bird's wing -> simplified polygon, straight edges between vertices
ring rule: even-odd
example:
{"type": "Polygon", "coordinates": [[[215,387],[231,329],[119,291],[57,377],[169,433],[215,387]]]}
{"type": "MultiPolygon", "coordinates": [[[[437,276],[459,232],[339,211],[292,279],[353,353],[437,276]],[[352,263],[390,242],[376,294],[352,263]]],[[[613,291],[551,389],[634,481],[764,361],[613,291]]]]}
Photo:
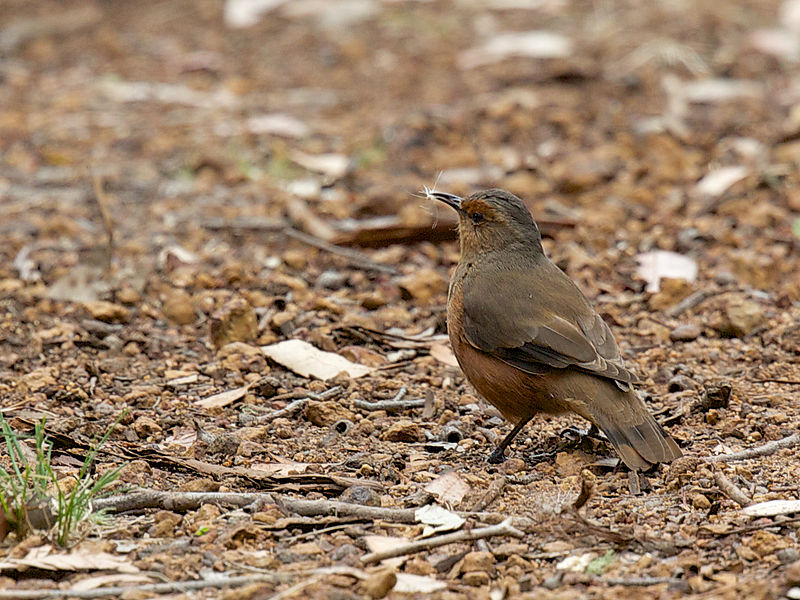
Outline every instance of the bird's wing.
{"type": "Polygon", "coordinates": [[[517,270],[487,270],[470,274],[463,281],[464,303],[464,328],[467,341],[472,345],[526,372],[539,373],[543,367],[573,368],[613,380],[623,389],[636,382],[636,377],[625,365],[609,327],[595,311],[574,283],[548,259],[531,269],[517,270]]]}

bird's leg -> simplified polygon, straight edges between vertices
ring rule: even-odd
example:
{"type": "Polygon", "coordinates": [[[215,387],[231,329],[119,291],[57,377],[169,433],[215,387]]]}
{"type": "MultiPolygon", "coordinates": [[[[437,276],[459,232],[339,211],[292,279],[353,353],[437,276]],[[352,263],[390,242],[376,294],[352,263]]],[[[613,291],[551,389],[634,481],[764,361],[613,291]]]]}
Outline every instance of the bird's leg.
{"type": "Polygon", "coordinates": [[[491,453],[486,461],[492,464],[497,464],[501,463],[505,460],[504,451],[512,441],[532,418],[532,416],[523,420],[516,424],[512,430],[491,453]]]}

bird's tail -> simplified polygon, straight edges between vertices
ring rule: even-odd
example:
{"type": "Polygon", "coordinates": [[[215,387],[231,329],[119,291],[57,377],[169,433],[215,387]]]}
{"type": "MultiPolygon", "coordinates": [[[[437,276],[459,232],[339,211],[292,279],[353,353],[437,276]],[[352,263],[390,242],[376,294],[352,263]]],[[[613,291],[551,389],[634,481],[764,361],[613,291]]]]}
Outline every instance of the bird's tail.
{"type": "Polygon", "coordinates": [[[626,465],[633,470],[646,470],[656,463],[669,462],[682,456],[679,446],[650,413],[644,402],[634,389],[625,392],[619,391],[605,401],[594,402],[588,407],[591,419],[606,435],[626,465]]]}

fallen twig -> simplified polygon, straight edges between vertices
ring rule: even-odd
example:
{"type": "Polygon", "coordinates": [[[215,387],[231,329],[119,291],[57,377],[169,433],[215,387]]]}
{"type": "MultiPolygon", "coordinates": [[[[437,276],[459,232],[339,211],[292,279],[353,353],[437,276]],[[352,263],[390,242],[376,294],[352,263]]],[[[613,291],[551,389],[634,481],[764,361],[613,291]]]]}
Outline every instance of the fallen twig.
{"type": "Polygon", "coordinates": [[[394,398],[372,402],[359,399],[354,400],[354,405],[358,408],[369,411],[374,411],[383,410],[388,411],[422,407],[425,405],[425,399],[403,399],[407,392],[407,387],[401,387],[394,398]]]}
{"type": "Polygon", "coordinates": [[[733,453],[713,456],[706,458],[707,462],[730,462],[771,455],[781,449],[792,447],[800,443],[800,432],[781,439],[769,442],[761,446],[733,453]]]}
{"type": "Polygon", "coordinates": [[[700,290],[691,294],[681,301],[665,310],[664,313],[667,317],[676,317],[687,310],[696,307],[707,299],[716,295],[723,293],[723,290],[715,291],[708,291],[700,290]]]}
{"type": "Polygon", "coordinates": [[[511,519],[508,518],[499,524],[477,529],[466,530],[440,536],[420,540],[397,546],[393,548],[378,552],[374,552],[366,555],[361,559],[363,564],[369,564],[389,558],[406,555],[435,548],[452,543],[471,541],[490,537],[503,536],[523,537],[524,533],[511,525],[511,519]]]}
{"type": "MultiPolygon", "coordinates": [[[[307,585],[318,580],[323,576],[339,574],[348,575],[357,579],[365,579],[368,575],[362,570],[344,566],[333,566],[301,571],[273,572],[257,572],[242,576],[228,577],[221,576],[206,579],[123,586],[106,587],[88,590],[80,589],[34,589],[16,590],[8,589],[0,590],[0,599],[29,600],[44,600],[52,598],[71,598],[90,599],[108,596],[119,597],[133,591],[157,594],[168,593],[177,593],[208,588],[237,587],[257,582],[274,583],[283,583],[295,580],[299,577],[314,576],[302,582],[307,585]]],[[[285,597],[300,588],[293,586],[273,596],[270,600],[285,597]]]]}
{"type": "Polygon", "coordinates": [[[37,600],[53,598],[73,598],[88,599],[105,597],[109,596],[118,598],[133,591],[156,594],[178,593],[207,588],[237,587],[261,581],[271,583],[279,583],[296,579],[300,574],[284,573],[252,573],[244,576],[230,577],[220,577],[207,579],[124,586],[116,586],[85,590],[59,589],[26,589],[18,590],[10,589],[0,590],[0,599],[29,600],[37,600]]]}
{"type": "Polygon", "coordinates": [[[106,233],[106,242],[107,246],[106,251],[106,272],[110,274],[114,251],[114,228],[109,205],[110,203],[109,195],[105,192],[102,179],[96,172],[92,177],[93,183],[93,189],[96,202],[100,210],[101,216],[106,233]]]}
{"type": "Polygon", "coordinates": [[[483,511],[496,500],[503,490],[507,482],[506,478],[502,476],[493,479],[483,496],[476,501],[472,508],[473,511],[483,511]]]}
{"type": "Polygon", "coordinates": [[[688,582],[681,579],[670,577],[646,577],[626,579],[622,578],[599,578],[595,581],[605,583],[609,585],[627,586],[634,587],[644,587],[656,585],[667,584],[675,586],[688,587],[688,582]]]}
{"type": "Polygon", "coordinates": [[[265,415],[259,416],[255,421],[255,423],[262,424],[298,411],[304,408],[308,404],[309,398],[302,398],[293,401],[285,407],[271,412],[265,415]]]}
{"type": "Polygon", "coordinates": [[[743,492],[729,479],[719,470],[714,471],[714,479],[721,491],[732,500],[741,506],[744,507],[752,504],[752,500],[743,492]]]}
{"type": "Polygon", "coordinates": [[[283,231],[287,236],[330,253],[342,256],[348,259],[352,265],[385,273],[394,275],[399,272],[392,266],[376,262],[370,259],[364,254],[358,251],[331,243],[324,240],[292,228],[286,228],[283,231]]]}

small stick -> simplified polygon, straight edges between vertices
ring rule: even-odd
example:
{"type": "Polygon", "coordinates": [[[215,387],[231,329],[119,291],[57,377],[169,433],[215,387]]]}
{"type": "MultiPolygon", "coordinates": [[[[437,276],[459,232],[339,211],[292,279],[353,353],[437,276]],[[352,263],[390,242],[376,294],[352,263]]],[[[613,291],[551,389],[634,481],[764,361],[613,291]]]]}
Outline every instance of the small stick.
{"type": "Polygon", "coordinates": [[[785,438],[769,442],[761,446],[733,453],[707,457],[707,462],[730,462],[771,455],[781,449],[792,447],[800,443],[800,433],[796,433],[785,438]]]}
{"type": "Polygon", "coordinates": [[[667,317],[676,317],[687,310],[695,307],[707,299],[722,292],[723,291],[713,292],[700,290],[691,294],[683,300],[675,305],[665,310],[664,313],[667,317]]]}
{"type": "Polygon", "coordinates": [[[327,252],[345,257],[355,266],[380,272],[395,275],[399,272],[392,266],[376,262],[367,257],[364,253],[348,248],[336,245],[324,240],[289,227],[282,231],[287,236],[306,244],[320,249],[327,252]]]}
{"type": "Polygon", "coordinates": [[[302,398],[293,401],[285,407],[259,417],[255,420],[259,425],[273,420],[293,413],[305,407],[310,399],[306,398],[302,398]]]}
{"type": "Polygon", "coordinates": [[[686,585],[686,581],[677,578],[669,577],[643,577],[641,578],[633,578],[629,579],[617,578],[597,578],[596,581],[605,583],[609,585],[613,585],[637,587],[644,587],[663,584],[680,585],[686,585]]]}
{"type": "Polygon", "coordinates": [[[290,581],[296,578],[300,574],[284,573],[267,573],[263,574],[254,573],[243,576],[231,577],[220,577],[207,579],[148,584],[129,586],[116,586],[85,590],[57,589],[38,589],[20,590],[10,589],[0,590],[0,599],[27,600],[41,600],[53,598],[72,598],[89,599],[107,597],[121,597],[134,591],[156,594],[178,593],[209,588],[237,587],[260,581],[271,583],[290,581]]]}
{"type": "Polygon", "coordinates": [[[732,500],[741,506],[744,507],[752,504],[752,500],[718,469],[714,473],[714,479],[721,491],[732,500]]]}
{"type": "Polygon", "coordinates": [[[95,173],[92,177],[94,194],[96,202],[99,207],[103,223],[107,236],[107,273],[110,272],[114,250],[114,229],[109,206],[109,195],[104,191],[102,178],[95,173]]]}
{"type": "Polygon", "coordinates": [[[354,401],[354,405],[359,408],[364,410],[371,411],[384,410],[388,411],[409,408],[423,407],[425,404],[425,399],[403,399],[407,393],[407,389],[405,386],[400,388],[395,397],[389,400],[384,400],[372,402],[359,399],[354,401]]]}
{"type": "Polygon", "coordinates": [[[511,519],[508,518],[499,524],[477,529],[466,530],[444,535],[412,542],[379,552],[375,552],[365,555],[361,560],[363,564],[368,564],[378,562],[387,558],[402,556],[436,548],[448,544],[475,540],[498,536],[511,536],[521,538],[525,534],[511,525],[511,519]]]}
{"type": "Polygon", "coordinates": [[[472,507],[472,511],[483,511],[496,500],[502,492],[507,482],[505,477],[500,476],[493,479],[488,488],[481,498],[478,499],[472,507]]]}

